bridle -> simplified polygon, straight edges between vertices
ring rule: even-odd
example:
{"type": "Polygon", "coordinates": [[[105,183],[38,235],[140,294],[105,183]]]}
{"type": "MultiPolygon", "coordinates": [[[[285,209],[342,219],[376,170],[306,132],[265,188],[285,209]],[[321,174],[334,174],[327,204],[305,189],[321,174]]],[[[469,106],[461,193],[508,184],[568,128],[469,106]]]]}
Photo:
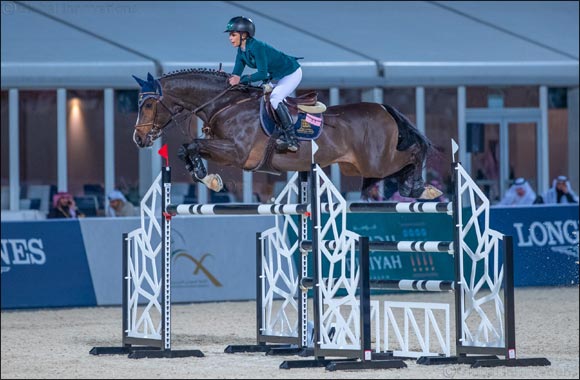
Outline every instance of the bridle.
{"type": "MultiPolygon", "coordinates": [[[[237,84],[239,85],[230,86],[209,100],[193,110],[190,110],[180,105],[180,110],[174,113],[168,106],[163,103],[163,96],[158,92],[143,92],[139,94],[139,99],[138,106],[140,110],[146,100],[152,98],[155,100],[153,107],[154,117],[152,122],[136,124],[135,129],[146,127],[151,127],[150,131],[147,135],[152,141],[160,137],[167,126],[173,122],[176,125],[180,125],[181,121],[185,120],[189,120],[188,127],[191,121],[191,117],[226,94],[228,92],[236,88],[246,87],[248,86],[237,84]],[[158,121],[157,104],[160,104],[171,116],[162,126],[158,121]]],[[[235,105],[251,99],[252,98],[245,98],[232,104],[229,104],[215,112],[209,119],[208,124],[219,114],[235,105]]],[[[186,129],[182,127],[182,132],[185,134],[186,129]]],[[[189,128],[187,130],[189,133],[189,128]]]]}
{"type": "Polygon", "coordinates": [[[136,124],[135,129],[146,127],[151,127],[150,133],[148,131],[148,136],[153,140],[157,139],[161,134],[164,128],[174,120],[174,117],[178,114],[174,114],[162,101],[162,97],[159,93],[155,92],[144,92],[139,94],[139,101],[138,105],[139,111],[147,99],[153,98],[155,101],[152,106],[153,107],[154,117],[152,122],[136,124]],[[158,121],[157,104],[161,104],[171,115],[171,118],[166,121],[163,125],[160,125],[158,121]]]}

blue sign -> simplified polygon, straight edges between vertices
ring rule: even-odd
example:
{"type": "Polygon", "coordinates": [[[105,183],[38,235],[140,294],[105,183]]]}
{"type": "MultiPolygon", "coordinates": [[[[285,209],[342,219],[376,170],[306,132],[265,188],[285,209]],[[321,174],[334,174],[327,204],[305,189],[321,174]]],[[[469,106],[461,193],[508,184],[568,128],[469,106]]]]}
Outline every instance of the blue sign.
{"type": "Polygon", "coordinates": [[[1,248],[1,308],[14,308],[92,306],[96,305],[96,299],[78,220],[55,220],[40,222],[16,222],[2,223],[1,248]]]}
{"type": "Polygon", "coordinates": [[[579,209],[578,205],[552,205],[548,206],[537,205],[525,207],[491,207],[490,227],[504,234],[513,236],[514,250],[514,286],[578,285],[579,281],[578,227],[579,209]]]}

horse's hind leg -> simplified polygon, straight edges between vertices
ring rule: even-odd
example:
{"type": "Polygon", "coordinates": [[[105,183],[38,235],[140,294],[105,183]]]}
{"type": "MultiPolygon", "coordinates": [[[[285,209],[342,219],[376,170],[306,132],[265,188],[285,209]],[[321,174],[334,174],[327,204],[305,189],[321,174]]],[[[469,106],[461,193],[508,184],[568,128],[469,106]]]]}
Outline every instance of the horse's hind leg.
{"type": "Polygon", "coordinates": [[[401,196],[419,199],[432,200],[442,195],[442,192],[430,185],[425,186],[424,179],[423,181],[421,168],[413,165],[409,165],[401,170],[399,175],[397,177],[399,192],[401,196]]]}
{"type": "Polygon", "coordinates": [[[400,171],[397,177],[398,187],[399,194],[404,197],[418,198],[422,193],[424,189],[424,184],[420,171],[418,177],[415,169],[413,165],[408,165],[400,171]]]}

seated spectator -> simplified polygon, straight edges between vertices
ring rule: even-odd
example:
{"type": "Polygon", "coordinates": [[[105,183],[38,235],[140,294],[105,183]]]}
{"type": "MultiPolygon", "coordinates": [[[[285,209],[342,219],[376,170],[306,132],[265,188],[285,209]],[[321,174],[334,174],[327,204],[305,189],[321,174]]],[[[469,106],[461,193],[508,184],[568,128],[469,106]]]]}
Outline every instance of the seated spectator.
{"type": "Polygon", "coordinates": [[[383,181],[384,185],[384,199],[390,199],[398,190],[398,183],[396,179],[397,178],[388,178],[383,181]]]}
{"type": "Polygon", "coordinates": [[[545,193],[543,197],[546,204],[561,204],[578,203],[578,197],[572,189],[567,177],[562,175],[553,180],[552,187],[545,193]]]}
{"type": "Polygon", "coordinates": [[[542,196],[537,196],[535,192],[531,187],[526,179],[522,177],[515,180],[510,188],[506,192],[505,197],[497,204],[500,206],[528,205],[543,203],[542,196]]]}
{"type": "Polygon", "coordinates": [[[109,206],[107,208],[106,215],[112,217],[133,216],[137,216],[138,214],[136,209],[131,202],[128,201],[122,193],[118,190],[113,190],[108,194],[109,206]]]}
{"type": "Polygon", "coordinates": [[[417,200],[415,198],[405,197],[401,195],[400,194],[398,190],[392,194],[390,198],[388,198],[388,201],[393,202],[416,202],[417,200]]]}
{"type": "Polygon", "coordinates": [[[381,193],[379,183],[375,183],[369,190],[369,195],[367,201],[372,202],[377,202],[384,201],[384,199],[381,193]]]}
{"type": "Polygon", "coordinates": [[[59,192],[53,196],[53,206],[49,213],[48,212],[47,218],[75,218],[84,217],[85,215],[79,211],[74,200],[74,198],[70,193],[66,192],[59,192]]]}

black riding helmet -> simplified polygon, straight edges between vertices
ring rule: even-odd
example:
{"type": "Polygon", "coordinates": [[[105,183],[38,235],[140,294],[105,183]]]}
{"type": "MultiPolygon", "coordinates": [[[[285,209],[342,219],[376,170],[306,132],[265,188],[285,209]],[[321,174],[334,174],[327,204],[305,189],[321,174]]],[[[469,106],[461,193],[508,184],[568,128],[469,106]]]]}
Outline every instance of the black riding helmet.
{"type": "Polygon", "coordinates": [[[255,26],[252,20],[246,17],[238,16],[231,19],[228,23],[224,32],[248,32],[249,37],[253,37],[255,33],[255,26]]]}

